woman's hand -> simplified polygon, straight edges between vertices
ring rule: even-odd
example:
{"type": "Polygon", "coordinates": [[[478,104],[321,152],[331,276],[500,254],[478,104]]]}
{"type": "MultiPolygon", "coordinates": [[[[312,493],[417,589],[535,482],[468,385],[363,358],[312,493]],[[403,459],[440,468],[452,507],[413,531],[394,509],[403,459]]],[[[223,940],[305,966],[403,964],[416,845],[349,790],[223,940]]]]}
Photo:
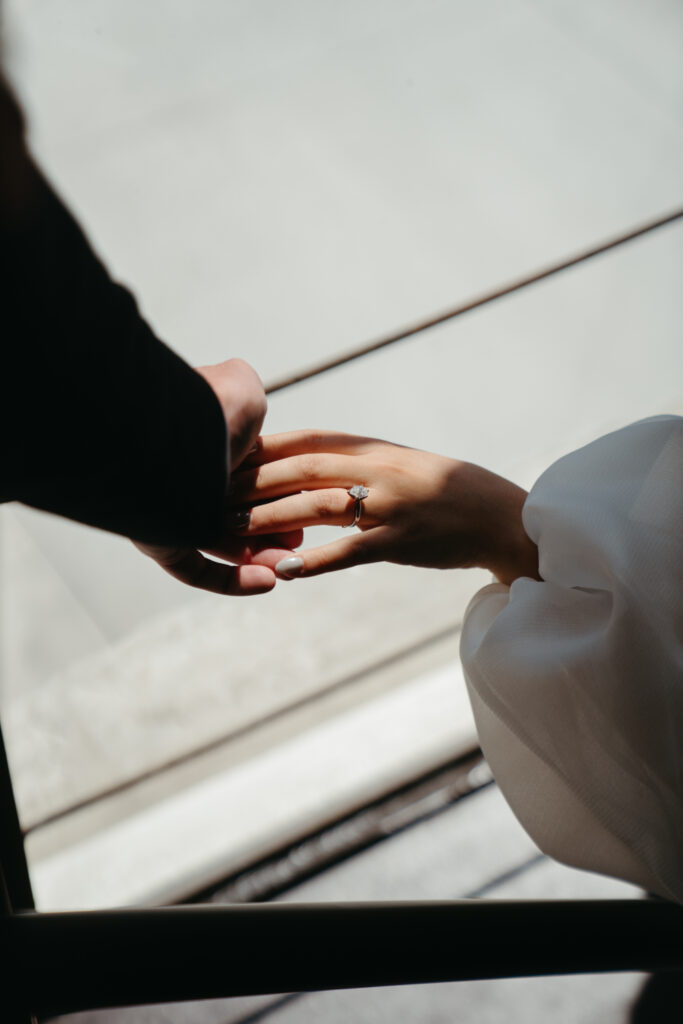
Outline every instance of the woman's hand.
{"type": "Polygon", "coordinates": [[[485,567],[494,573],[501,582],[508,584],[521,575],[538,578],[537,549],[523,529],[521,512],[527,493],[514,484],[482,468],[445,457],[368,438],[323,431],[300,431],[264,437],[233,479],[233,500],[243,508],[232,515],[232,527],[243,539],[292,531],[315,525],[350,526],[357,502],[346,492],[358,483],[370,490],[363,502],[358,532],[343,535],[339,540],[277,562],[275,570],[281,578],[311,576],[363,563],[383,560],[401,564],[441,568],[485,567]]]}

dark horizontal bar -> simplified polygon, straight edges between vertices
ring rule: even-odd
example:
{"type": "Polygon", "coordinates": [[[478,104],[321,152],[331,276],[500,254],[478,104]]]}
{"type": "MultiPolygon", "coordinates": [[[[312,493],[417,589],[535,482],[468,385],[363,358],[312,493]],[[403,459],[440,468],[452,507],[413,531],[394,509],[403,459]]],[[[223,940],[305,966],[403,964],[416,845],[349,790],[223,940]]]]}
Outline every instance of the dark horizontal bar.
{"type": "Polygon", "coordinates": [[[683,217],[683,209],[679,209],[644,223],[635,228],[580,252],[464,302],[452,308],[403,328],[393,333],[350,350],[338,356],[272,382],[266,388],[266,393],[271,394],[314,377],[413,336],[550,277],[678,220],[683,217]]]}
{"type": "Polygon", "coordinates": [[[683,908],[655,900],[593,901],[473,901],[324,904],[261,904],[16,915],[0,922],[3,968],[29,1005],[15,1008],[39,1014],[53,1014],[116,1006],[262,994],[573,973],[673,969],[683,967],[683,908]]]}

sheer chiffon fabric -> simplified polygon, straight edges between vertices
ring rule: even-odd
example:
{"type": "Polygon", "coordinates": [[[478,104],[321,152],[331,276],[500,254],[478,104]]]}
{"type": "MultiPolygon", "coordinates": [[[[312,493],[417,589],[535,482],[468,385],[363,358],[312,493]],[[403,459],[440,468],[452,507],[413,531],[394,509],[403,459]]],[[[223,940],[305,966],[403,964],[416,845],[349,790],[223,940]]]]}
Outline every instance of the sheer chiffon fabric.
{"type": "Polygon", "coordinates": [[[462,659],[482,747],[504,795],[524,827],[544,852],[570,865],[622,878],[661,896],[683,903],[683,432],[682,418],[663,416],[638,422],[601,438],[556,462],[542,475],[529,494],[522,514],[526,531],[539,548],[541,582],[521,577],[509,587],[496,583],[479,590],[466,611],[461,644],[462,659]]]}

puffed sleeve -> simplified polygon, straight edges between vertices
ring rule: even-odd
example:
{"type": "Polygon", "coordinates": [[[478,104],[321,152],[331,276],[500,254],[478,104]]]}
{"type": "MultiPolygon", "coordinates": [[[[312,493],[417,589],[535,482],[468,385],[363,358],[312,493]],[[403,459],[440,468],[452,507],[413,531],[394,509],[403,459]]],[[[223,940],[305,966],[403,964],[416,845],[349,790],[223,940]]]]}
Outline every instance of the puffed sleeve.
{"type": "Polygon", "coordinates": [[[521,577],[509,587],[493,583],[477,593],[466,611],[461,643],[461,655],[481,744],[501,789],[521,823],[543,851],[564,863],[624,879],[663,897],[683,903],[683,431],[683,418],[663,416],[638,422],[599,439],[553,464],[532,488],[522,512],[525,530],[538,547],[541,582],[521,577]]]}

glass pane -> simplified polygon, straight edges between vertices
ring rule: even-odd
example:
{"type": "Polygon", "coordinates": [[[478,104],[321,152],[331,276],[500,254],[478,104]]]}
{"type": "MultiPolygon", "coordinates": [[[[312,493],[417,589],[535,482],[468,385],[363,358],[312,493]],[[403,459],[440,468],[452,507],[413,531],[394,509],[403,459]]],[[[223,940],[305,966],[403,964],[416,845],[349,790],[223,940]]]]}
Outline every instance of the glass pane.
{"type": "MultiPolygon", "coordinates": [[[[194,365],[240,355],[252,362],[267,382],[457,303],[669,211],[680,198],[682,146],[675,110],[681,74],[665,3],[658,18],[610,5],[466,3],[148,3],[6,4],[8,69],[27,110],[33,149],[114,273],[131,286],[156,331],[194,365]]],[[[43,905],[104,903],[167,897],[176,884],[225,868],[332,816],[475,741],[457,660],[457,635],[466,602],[488,576],[375,565],[291,585],[248,603],[191,592],[164,575],[121,539],[12,505],[1,510],[3,554],[3,716],[22,818],[28,828],[85,802],[88,806],[34,832],[28,846],[43,905]]],[[[553,459],[599,434],[645,415],[681,411],[681,227],[673,226],[460,319],[271,398],[268,431],[318,426],[368,434],[482,463],[528,487],[553,459]]]]}

